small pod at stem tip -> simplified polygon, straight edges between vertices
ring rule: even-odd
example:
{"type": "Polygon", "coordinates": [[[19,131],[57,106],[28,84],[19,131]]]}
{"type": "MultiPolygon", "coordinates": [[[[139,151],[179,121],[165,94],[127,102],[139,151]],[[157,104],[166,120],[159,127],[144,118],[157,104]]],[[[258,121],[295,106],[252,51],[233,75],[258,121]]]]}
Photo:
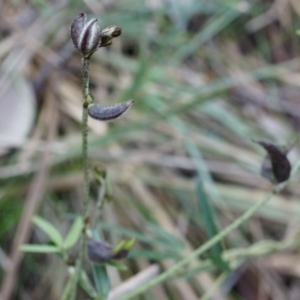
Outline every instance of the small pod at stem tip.
{"type": "Polygon", "coordinates": [[[134,101],[132,100],[128,100],[128,101],[114,105],[109,106],[105,106],[100,104],[90,104],[88,107],[88,113],[92,118],[103,121],[108,121],[116,119],[124,114],[130,107],[134,101]]]}
{"type": "Polygon", "coordinates": [[[87,14],[81,13],[73,20],[71,24],[70,31],[71,38],[73,42],[75,47],[79,50],[84,57],[88,58],[99,48],[101,41],[101,36],[100,29],[97,23],[97,19],[94,18],[87,22],[86,15],[87,14]]]}

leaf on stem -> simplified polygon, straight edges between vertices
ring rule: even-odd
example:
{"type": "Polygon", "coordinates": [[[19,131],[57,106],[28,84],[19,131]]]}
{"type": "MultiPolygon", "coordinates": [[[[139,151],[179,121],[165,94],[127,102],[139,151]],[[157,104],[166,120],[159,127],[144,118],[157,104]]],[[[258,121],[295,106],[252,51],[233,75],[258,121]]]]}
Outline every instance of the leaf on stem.
{"type": "Polygon", "coordinates": [[[50,223],[44,219],[38,216],[34,216],[36,217],[33,217],[32,222],[47,234],[52,241],[58,246],[61,247],[63,242],[63,238],[62,237],[56,228],[50,223]]]}
{"type": "Polygon", "coordinates": [[[74,246],[75,244],[79,239],[80,235],[82,231],[83,225],[83,221],[82,217],[77,217],[74,222],[68,234],[63,243],[63,247],[64,249],[68,249],[74,246]]]}
{"type": "Polygon", "coordinates": [[[60,250],[57,246],[45,245],[38,245],[24,244],[19,247],[20,251],[24,252],[41,253],[56,253],[60,252],[60,250]]]}

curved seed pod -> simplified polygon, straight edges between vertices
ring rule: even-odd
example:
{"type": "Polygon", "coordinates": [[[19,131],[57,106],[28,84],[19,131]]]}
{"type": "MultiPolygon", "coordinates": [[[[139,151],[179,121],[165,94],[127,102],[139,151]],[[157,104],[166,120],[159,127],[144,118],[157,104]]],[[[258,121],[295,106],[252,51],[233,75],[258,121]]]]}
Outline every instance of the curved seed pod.
{"type": "Polygon", "coordinates": [[[104,47],[108,46],[112,44],[112,39],[121,35],[122,30],[120,27],[111,25],[106,27],[101,30],[101,38],[100,47],[104,47]]]}
{"type": "Polygon", "coordinates": [[[106,121],[113,120],[123,115],[130,107],[134,101],[130,100],[125,102],[110,106],[106,106],[99,104],[90,104],[88,107],[88,112],[91,117],[102,121],[106,121]]]}
{"type": "Polygon", "coordinates": [[[279,183],[286,181],[289,178],[291,170],[291,166],[289,161],[287,158],[287,152],[282,150],[276,145],[271,142],[262,140],[254,141],[262,146],[267,152],[267,156],[264,161],[262,165],[261,171],[261,175],[267,178],[272,181],[276,181],[274,182],[279,183]]]}
{"type": "Polygon", "coordinates": [[[73,21],[71,24],[70,29],[70,35],[74,45],[79,51],[79,43],[80,35],[84,26],[86,22],[86,16],[84,13],[80,13],[73,21]]]}
{"type": "Polygon", "coordinates": [[[103,263],[107,262],[112,259],[113,254],[111,245],[110,245],[107,243],[102,241],[90,240],[87,245],[87,254],[89,258],[92,262],[99,263],[103,263]]]}
{"type": "Polygon", "coordinates": [[[71,38],[76,48],[81,52],[84,57],[88,58],[99,48],[101,40],[101,36],[100,29],[97,23],[97,19],[92,19],[88,22],[86,22],[86,16],[84,13],[80,13],[73,21],[70,28],[70,32],[71,38]]]}

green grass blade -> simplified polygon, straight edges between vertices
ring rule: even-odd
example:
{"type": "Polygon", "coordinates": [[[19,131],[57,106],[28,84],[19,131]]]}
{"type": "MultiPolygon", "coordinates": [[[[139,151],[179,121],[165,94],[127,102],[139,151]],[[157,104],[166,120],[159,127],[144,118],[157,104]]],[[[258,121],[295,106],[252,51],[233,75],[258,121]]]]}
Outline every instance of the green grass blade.
{"type": "Polygon", "coordinates": [[[112,232],[116,233],[124,237],[131,238],[133,238],[141,242],[146,243],[150,245],[157,246],[155,245],[169,248],[169,242],[164,239],[160,239],[155,236],[150,236],[150,234],[145,235],[133,230],[126,229],[119,226],[114,225],[103,222],[99,222],[98,227],[105,231],[112,232]]]}
{"type": "Polygon", "coordinates": [[[150,288],[168,279],[176,274],[176,272],[180,271],[189,263],[196,258],[202,255],[211,248],[222,240],[223,238],[243,224],[250,218],[262,207],[273,197],[274,193],[272,192],[265,196],[265,197],[258,201],[249,209],[241,216],[221,231],[215,236],[197,249],[192,253],[186,257],[185,257],[179,262],[166,271],[150,281],[136,289],[136,290],[120,298],[122,300],[135,299],[133,298],[141,294],[150,288]]]}
{"type": "MultiPolygon", "coordinates": [[[[191,142],[186,142],[186,146],[195,163],[197,171],[196,184],[196,190],[199,208],[200,215],[203,221],[208,237],[211,238],[218,234],[219,230],[218,229],[214,211],[206,192],[205,187],[204,180],[208,177],[206,173],[207,171],[203,168],[204,162],[202,158],[201,154],[195,144],[191,142]]],[[[229,267],[227,263],[223,260],[222,255],[222,248],[220,243],[217,243],[212,249],[212,253],[211,258],[218,268],[222,270],[228,271],[229,267]]]]}
{"type": "Polygon", "coordinates": [[[185,58],[191,54],[196,52],[199,47],[204,43],[210,39],[223,29],[238,17],[241,13],[240,11],[233,8],[228,8],[225,12],[222,7],[221,12],[214,14],[216,15],[210,19],[207,23],[203,29],[192,39],[182,47],[173,55],[172,60],[175,61],[179,61],[185,58]]]}

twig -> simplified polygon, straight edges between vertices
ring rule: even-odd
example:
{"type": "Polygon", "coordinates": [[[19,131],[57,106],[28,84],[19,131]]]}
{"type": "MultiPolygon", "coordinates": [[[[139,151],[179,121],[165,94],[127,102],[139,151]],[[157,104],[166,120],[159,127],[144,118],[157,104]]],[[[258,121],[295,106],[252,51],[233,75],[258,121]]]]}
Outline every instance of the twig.
{"type": "Polygon", "coordinates": [[[113,300],[118,299],[125,294],[135,290],[138,287],[143,284],[147,282],[158,275],[160,270],[160,267],[156,264],[150,266],[146,269],[142,271],[125,282],[110,292],[108,296],[107,300],[113,300]]]}

